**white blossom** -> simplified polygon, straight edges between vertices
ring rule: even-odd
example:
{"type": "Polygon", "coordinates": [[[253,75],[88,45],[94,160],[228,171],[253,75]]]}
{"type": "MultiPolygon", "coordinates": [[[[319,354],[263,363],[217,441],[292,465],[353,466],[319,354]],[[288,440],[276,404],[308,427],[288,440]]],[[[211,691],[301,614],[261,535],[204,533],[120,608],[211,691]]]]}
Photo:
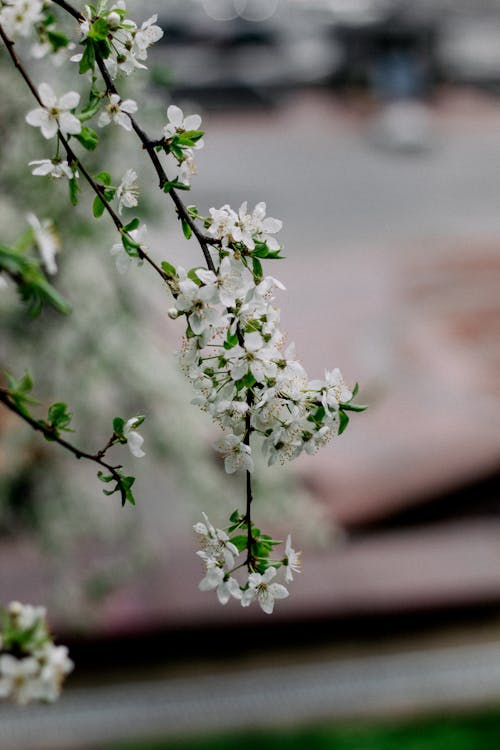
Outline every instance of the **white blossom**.
{"type": "Polygon", "coordinates": [[[294,550],[291,545],[291,536],[289,533],[287,536],[285,548],[285,558],[283,564],[285,571],[285,581],[288,583],[293,581],[293,573],[299,573],[301,570],[301,563],[300,559],[301,553],[294,550]]]}
{"type": "Polygon", "coordinates": [[[271,583],[272,579],[276,576],[277,570],[273,567],[268,567],[264,574],[256,573],[251,573],[248,578],[248,588],[242,594],[241,603],[244,607],[248,606],[256,599],[264,612],[267,614],[272,614],[275,600],[287,598],[289,594],[288,590],[282,584],[276,583],[271,583]]]}
{"type": "MultiPolygon", "coordinates": [[[[111,249],[111,255],[115,256],[115,261],[116,267],[119,273],[122,274],[126,273],[134,262],[135,259],[138,265],[142,265],[143,261],[139,258],[135,258],[129,255],[125,250],[121,242],[113,245],[111,249]]],[[[129,232],[131,239],[143,247],[143,243],[144,237],[147,231],[147,224],[141,224],[138,228],[129,232]]]]}
{"type": "Polygon", "coordinates": [[[36,696],[38,700],[53,702],[60,696],[62,684],[65,677],[73,670],[74,665],[68,654],[68,650],[66,646],[56,646],[52,643],[48,642],[41,648],[34,651],[34,656],[38,661],[40,669],[39,678],[37,681],[37,687],[40,693],[36,696]]]}
{"type": "Polygon", "coordinates": [[[224,461],[225,471],[230,474],[240,470],[245,470],[251,472],[255,469],[250,447],[243,442],[241,436],[230,434],[225,437],[217,441],[214,445],[215,449],[224,455],[224,461]]]}
{"type": "Polygon", "coordinates": [[[43,19],[43,0],[4,0],[0,13],[0,23],[3,27],[7,35],[12,38],[17,36],[28,37],[32,33],[34,25],[43,19]]]}
{"type": "Polygon", "coordinates": [[[145,439],[137,432],[136,426],[141,420],[137,416],[128,420],[125,424],[123,430],[123,434],[127,441],[128,446],[132,455],[139,458],[146,455],[142,448],[145,439]]]}
{"type": "Polygon", "coordinates": [[[57,273],[56,255],[59,251],[60,247],[60,242],[55,230],[55,226],[51,220],[46,219],[41,222],[33,213],[27,214],[27,219],[32,228],[35,242],[37,247],[44,267],[47,273],[51,275],[57,273]]]}
{"type": "MultiPolygon", "coordinates": [[[[181,133],[194,130],[199,130],[202,121],[200,115],[196,114],[189,115],[185,117],[182,109],[175,105],[170,105],[167,110],[168,123],[162,130],[163,135],[167,140],[177,133],[181,133]]],[[[198,140],[194,148],[201,148],[203,145],[203,140],[198,140]]]]}
{"type": "Polygon", "coordinates": [[[77,107],[81,98],[77,92],[71,91],[65,94],[58,99],[50,85],[46,83],[41,83],[39,89],[39,96],[43,107],[30,111],[26,116],[27,123],[34,127],[40,127],[43,136],[47,139],[54,137],[59,130],[64,136],[80,134],[82,127],[80,120],[69,111],[77,107]]]}
{"type": "Polygon", "coordinates": [[[138,204],[139,189],[137,181],[137,173],[132,169],[128,169],[125,174],[124,174],[116,192],[116,196],[119,202],[118,211],[120,216],[124,207],[129,208],[136,207],[138,204]]]}
{"type": "Polygon", "coordinates": [[[162,29],[156,23],[158,16],[155,14],[144,22],[140,28],[136,32],[134,36],[134,49],[136,56],[139,60],[145,60],[147,57],[147,49],[162,38],[164,33],[162,29]]]}
{"type": "Polygon", "coordinates": [[[67,160],[63,160],[55,159],[51,160],[48,159],[36,160],[29,162],[29,166],[35,166],[31,173],[36,176],[50,176],[58,179],[65,177],[69,179],[78,178],[79,176],[77,169],[74,171],[69,165],[67,160]]]}
{"type": "Polygon", "coordinates": [[[132,99],[120,100],[119,94],[110,94],[109,100],[104,109],[100,114],[97,123],[100,128],[112,123],[119,125],[128,131],[132,131],[132,126],[129,115],[134,114],[138,110],[137,103],[132,99]]]}
{"type": "Polygon", "coordinates": [[[183,150],[184,157],[179,165],[177,177],[180,182],[186,185],[190,186],[192,176],[197,173],[197,168],[192,148],[183,150]]]}
{"type": "Polygon", "coordinates": [[[18,658],[8,654],[2,654],[0,657],[0,697],[5,698],[11,698],[16,702],[23,705],[35,699],[38,699],[41,693],[41,686],[39,680],[40,666],[38,660],[33,657],[29,656],[18,658]]]}

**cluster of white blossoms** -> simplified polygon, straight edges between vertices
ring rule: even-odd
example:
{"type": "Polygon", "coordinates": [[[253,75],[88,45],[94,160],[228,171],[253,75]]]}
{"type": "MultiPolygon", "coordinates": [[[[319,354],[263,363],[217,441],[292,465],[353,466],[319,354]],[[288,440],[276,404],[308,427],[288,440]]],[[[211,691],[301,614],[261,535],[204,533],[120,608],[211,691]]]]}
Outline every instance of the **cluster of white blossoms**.
{"type": "Polygon", "coordinates": [[[293,572],[300,572],[300,554],[292,548],[290,534],[287,538],[284,558],[269,560],[272,548],[280,543],[263,534],[251,524],[251,544],[245,560],[241,563],[236,562],[242,550],[247,548],[248,536],[248,526],[245,517],[240,517],[236,511],[231,517],[232,525],[228,530],[236,533],[232,538],[223,530],[214,527],[203,513],[204,522],[199,522],[193,526],[201,547],[197,554],[203,562],[205,574],[199,585],[201,591],[215,590],[220,603],[224,605],[232,598],[237,599],[244,608],[256,601],[267,615],[273,612],[275,600],[289,597],[288,589],[282,584],[275,581],[278,569],[283,568],[286,583],[293,581],[293,572]],[[244,582],[240,583],[232,574],[246,566],[251,571],[244,582]],[[241,534],[242,529],[246,534],[241,534]]]}
{"type": "Polygon", "coordinates": [[[34,701],[53,702],[59,697],[64,679],[72,670],[74,665],[68,655],[68,649],[64,646],[55,646],[47,626],[45,608],[13,602],[2,613],[2,626],[0,632],[0,698],[8,698],[20,704],[24,704],[34,701]]]}
{"type": "Polygon", "coordinates": [[[210,217],[205,220],[209,235],[218,243],[215,271],[195,269],[188,273],[180,266],[170,278],[170,286],[174,294],[175,307],[170,313],[171,317],[186,316],[187,334],[180,356],[182,367],[198,394],[194,401],[209,413],[230,434],[216,443],[216,449],[224,455],[225,469],[229,474],[241,469],[253,471],[253,459],[248,439],[249,431],[263,438],[262,448],[269,464],[295,458],[303,452],[313,453],[339,432],[341,426],[340,413],[351,401],[353,393],[345,384],[339,370],[326,371],[324,380],[309,380],[306,372],[295,356],[293,344],[285,347],[285,337],[280,329],[280,312],[275,302],[274,291],[285,287],[275,277],[262,275],[261,258],[278,256],[280,248],[274,235],[281,227],[281,221],[266,217],[265,203],[259,203],[251,213],[244,202],[236,213],[228,206],[210,210],[210,217]]]}
{"type": "MultiPolygon", "coordinates": [[[[262,261],[281,259],[281,245],[276,236],[283,226],[281,221],[266,215],[266,203],[260,202],[251,210],[244,201],[236,211],[228,203],[202,217],[195,206],[185,207],[174,190],[187,190],[196,171],[195,154],[203,145],[200,115],[186,115],[178,106],[170,104],[160,138],[150,140],[133,117],[140,108],[134,99],[122,99],[110,79],[145,67],[149,47],[164,35],[153,15],[140,26],[126,17],[126,3],[120,0],[108,8],[108,0],[101,0],[97,6],[86,5],[78,20],[79,42],[83,51],[71,58],[89,82],[87,104],[80,106],[80,94],[72,90],[59,97],[46,82],[38,88],[39,107],[25,117],[47,140],[58,137],[55,157],[30,162],[33,175],[68,179],[71,202],[77,203],[79,170],[95,191],[93,210],[96,219],[109,209],[122,238],[111,250],[120,273],[147,260],[169,285],[174,301],[168,316],[185,319],[186,334],[179,357],[181,366],[197,393],[193,402],[209,413],[226,433],[214,446],[222,454],[226,473],[247,472],[247,514],[232,513],[227,531],[214,528],[207,519],[194,527],[203,547],[198,554],[206,567],[201,590],[216,590],[219,601],[224,604],[234,597],[245,607],[257,601],[265,613],[272,613],[275,600],[289,596],[285,586],[275,581],[278,570],[283,568],[287,584],[299,569],[299,557],[287,536],[284,557],[270,558],[277,541],[256,529],[249,514],[252,500],[250,475],[254,468],[253,444],[258,438],[268,464],[293,460],[304,452],[311,454],[345,429],[349,420],[348,412],[364,410],[351,402],[358,389],[347,387],[339,369],[326,370],[323,379],[310,379],[282,331],[275,293],[286,288],[276,277],[264,274],[262,261]],[[128,167],[117,187],[106,171],[92,179],[64,140],[74,138],[86,149],[95,150],[99,137],[86,123],[95,117],[100,128],[115,124],[130,132],[134,131],[153,161],[164,193],[172,193],[185,236],[196,234],[208,267],[187,269],[153,261],[143,243],[146,227],[137,217],[122,226],[109,203],[116,199],[119,212],[138,206],[137,172],[128,167]],[[167,157],[168,173],[174,162],[177,172],[174,179],[168,178],[159,158],[167,157]],[[248,579],[241,582],[232,574],[245,567],[248,579]],[[61,142],[66,151],[66,161],[58,156],[61,142]],[[245,551],[243,563],[236,560],[245,551]]],[[[56,54],[59,47],[70,48],[73,43],[54,29],[48,3],[0,0],[0,20],[13,35],[27,36],[32,25],[56,54]]],[[[143,457],[142,438],[137,431],[144,417],[134,417],[128,421],[116,418],[112,443],[127,443],[134,457],[143,457]]],[[[55,272],[55,245],[49,243],[45,226],[31,222],[47,273],[55,272]]],[[[124,503],[135,478],[115,473],[99,477],[106,483],[116,481],[118,486],[105,494],[120,490],[124,503]]],[[[67,4],[56,0],[50,5],[68,10],[67,4]]],[[[72,16],[78,17],[78,11],[68,8],[72,16]]]]}
{"type": "Polygon", "coordinates": [[[2,0],[0,10],[0,23],[9,37],[14,38],[19,36],[27,38],[32,34],[34,26],[43,20],[43,10],[45,3],[41,0],[2,0]]]}
{"type": "MultiPolygon", "coordinates": [[[[105,59],[105,64],[111,78],[115,79],[120,72],[128,76],[138,69],[147,69],[143,62],[147,59],[149,47],[163,37],[163,30],[156,24],[157,14],[153,15],[139,26],[130,19],[126,18],[126,2],[120,0],[106,11],[107,2],[101,2],[99,8],[99,16],[97,20],[91,6],[86,5],[79,26],[81,44],[88,39],[105,42],[107,55],[105,59]]],[[[81,62],[85,53],[79,53],[70,59],[75,62],[81,62]]]]}

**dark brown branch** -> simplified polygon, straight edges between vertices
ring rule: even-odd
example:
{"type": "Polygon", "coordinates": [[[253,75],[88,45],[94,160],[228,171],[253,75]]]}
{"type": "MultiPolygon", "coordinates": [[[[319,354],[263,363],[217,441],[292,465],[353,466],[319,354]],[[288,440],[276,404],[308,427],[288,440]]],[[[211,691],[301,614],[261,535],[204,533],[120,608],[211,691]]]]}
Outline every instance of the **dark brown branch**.
{"type": "MultiPolygon", "coordinates": [[[[185,205],[175,190],[171,189],[169,193],[176,208],[179,218],[187,223],[198,242],[203,253],[207,267],[215,273],[215,267],[209,249],[210,242],[200,230],[190,215],[185,205]]],[[[146,133],[132,115],[128,114],[132,127],[142,144],[143,148],[148,154],[157,175],[160,189],[163,190],[164,185],[169,182],[166,172],[161,163],[155,149],[155,143],[146,133]]],[[[106,86],[106,93],[120,95],[106,67],[104,60],[96,49],[96,62],[106,86]]],[[[54,3],[78,20],[82,18],[81,14],[64,0],[54,0],[54,3]]]]}
{"type": "MultiPolygon", "coordinates": [[[[191,217],[186,207],[176,191],[172,188],[168,193],[172,199],[177,211],[179,218],[183,220],[188,224],[201,247],[208,268],[215,273],[216,270],[209,250],[208,243],[205,237],[191,217]]],[[[151,140],[132,115],[128,114],[132,127],[142,144],[143,148],[147,153],[152,163],[158,177],[160,190],[163,190],[164,185],[169,181],[166,172],[161,163],[157,154],[155,146],[155,142],[151,140]]],[[[112,94],[120,95],[110,76],[103,59],[96,50],[96,61],[105,84],[107,93],[112,94]]]]}
{"type": "MultiPolygon", "coordinates": [[[[69,144],[68,141],[59,130],[58,135],[59,139],[65,150],[68,162],[75,164],[86,180],[92,189],[102,202],[107,212],[110,216],[118,231],[122,234],[126,234],[130,236],[124,229],[124,225],[104,195],[104,189],[94,180],[86,169],[81,161],[76,155],[69,144]]],[[[3,29],[0,24],[0,35],[6,46],[9,54],[16,68],[20,73],[35,98],[42,108],[44,106],[36,89],[27,72],[18,57],[14,49],[14,42],[7,37],[3,29]]],[[[137,251],[140,258],[149,264],[161,277],[166,282],[167,276],[146,251],[139,247],[137,251]]]]}
{"type": "Polygon", "coordinates": [[[113,476],[113,480],[117,482],[119,488],[122,496],[122,502],[125,503],[126,499],[125,493],[122,487],[120,474],[118,472],[122,465],[114,466],[104,461],[103,458],[106,452],[115,442],[114,437],[110,438],[106,446],[95,454],[92,454],[81,449],[62,438],[52,429],[44,423],[35,419],[18,408],[14,401],[10,395],[8,390],[0,388],[0,402],[4,404],[9,410],[16,414],[35,430],[41,433],[52,442],[56,442],[62,447],[71,453],[78,459],[85,459],[93,462],[104,468],[113,476]]]}
{"type": "Polygon", "coordinates": [[[83,16],[79,11],[75,9],[68,3],[64,0],[54,0],[54,3],[63,9],[71,15],[78,21],[83,20],[83,16]]]}

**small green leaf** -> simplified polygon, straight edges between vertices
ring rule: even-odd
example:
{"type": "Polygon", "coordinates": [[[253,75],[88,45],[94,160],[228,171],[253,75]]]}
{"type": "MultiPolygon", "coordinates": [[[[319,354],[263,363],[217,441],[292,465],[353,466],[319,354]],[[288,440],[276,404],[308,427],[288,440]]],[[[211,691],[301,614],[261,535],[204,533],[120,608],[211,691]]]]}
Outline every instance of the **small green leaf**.
{"type": "Polygon", "coordinates": [[[341,407],[344,411],[361,412],[365,411],[368,407],[367,405],[361,405],[353,404],[349,402],[350,403],[341,403],[340,405],[341,407]]]}
{"type": "Polygon", "coordinates": [[[77,179],[73,177],[68,182],[69,189],[70,201],[73,206],[76,206],[78,202],[78,195],[80,191],[80,187],[79,187],[77,179]]]}
{"type": "Polygon", "coordinates": [[[110,56],[111,52],[111,47],[108,39],[103,39],[94,42],[95,44],[97,54],[104,59],[106,59],[110,56]]]}
{"type": "Polygon", "coordinates": [[[140,248],[140,244],[133,240],[126,234],[122,232],[122,244],[127,254],[131,257],[140,257],[140,253],[138,252],[140,248]]]}
{"type": "Polygon", "coordinates": [[[247,543],[247,535],[238,535],[236,536],[231,538],[230,540],[232,544],[234,544],[239,551],[246,549],[247,543]]]}
{"type": "Polygon", "coordinates": [[[229,330],[226,337],[226,340],[223,345],[226,350],[228,350],[232,348],[238,344],[238,335],[236,334],[231,334],[229,330]]]}
{"type": "Polygon", "coordinates": [[[252,388],[253,386],[257,382],[255,378],[251,372],[247,372],[243,377],[242,380],[244,385],[248,388],[252,388]]]}
{"type": "Polygon", "coordinates": [[[168,277],[173,278],[177,277],[177,273],[175,267],[169,263],[165,261],[161,262],[161,267],[168,277]]]}
{"type": "Polygon", "coordinates": [[[102,183],[103,185],[107,186],[111,185],[112,180],[111,176],[108,172],[104,171],[100,171],[95,177],[95,181],[102,183]]]}
{"type": "Polygon", "coordinates": [[[168,181],[163,184],[163,192],[168,193],[174,188],[180,190],[190,190],[190,186],[179,181],[177,177],[172,181],[168,181]]]}
{"type": "Polygon", "coordinates": [[[99,196],[94,197],[93,206],[93,214],[95,218],[98,218],[102,216],[105,210],[105,204],[104,204],[99,196]]]}
{"type": "Polygon", "coordinates": [[[184,133],[178,133],[174,136],[170,145],[173,151],[174,150],[185,148],[190,148],[194,147],[204,134],[204,131],[187,131],[184,133]]]}
{"type": "Polygon", "coordinates": [[[83,42],[84,50],[79,66],[79,73],[83,74],[89,70],[93,71],[95,66],[95,50],[93,41],[91,39],[87,39],[83,42]]]}
{"type": "Polygon", "coordinates": [[[258,258],[253,257],[252,261],[253,265],[253,270],[254,278],[257,283],[261,281],[263,278],[263,271],[262,266],[258,258]]]}
{"type": "Polygon", "coordinates": [[[48,414],[48,423],[57,430],[68,431],[73,431],[68,429],[68,425],[70,424],[72,418],[72,414],[67,411],[67,404],[62,402],[57,402],[49,407],[48,414]]]}
{"type": "Polygon", "coordinates": [[[100,17],[91,25],[88,34],[88,38],[94,40],[99,41],[106,40],[109,32],[108,24],[106,18],[100,17]]]}
{"type": "Polygon", "coordinates": [[[339,412],[339,424],[338,435],[341,435],[345,430],[348,425],[349,421],[349,417],[348,416],[344,411],[340,409],[339,412]]]}
{"type": "Polygon", "coordinates": [[[93,96],[92,98],[85,108],[81,112],[76,115],[80,121],[80,122],[84,122],[92,118],[98,112],[101,107],[101,101],[100,97],[96,99],[93,96]]]}
{"type": "Polygon", "coordinates": [[[122,417],[117,417],[113,419],[113,433],[119,437],[123,437],[123,429],[125,425],[125,421],[122,417]]]}
{"type": "Polygon", "coordinates": [[[186,239],[188,240],[190,239],[192,235],[192,231],[191,227],[187,221],[186,221],[183,217],[181,221],[183,233],[186,239]]]}
{"type": "Polygon", "coordinates": [[[132,219],[129,223],[122,228],[126,232],[130,232],[136,230],[140,225],[140,221],[137,217],[133,219],[132,219]]]}
{"type": "Polygon", "coordinates": [[[97,476],[100,480],[101,481],[105,483],[110,483],[114,479],[113,475],[105,475],[103,471],[99,470],[97,473],[97,476]]]}
{"type": "Polygon", "coordinates": [[[52,30],[47,30],[47,37],[52,47],[54,52],[57,52],[58,50],[67,46],[69,42],[68,38],[62,33],[58,31],[52,30]]]}
{"type": "Polygon", "coordinates": [[[201,286],[202,282],[201,281],[197,275],[196,271],[202,269],[204,270],[202,266],[201,266],[190,269],[187,274],[188,278],[194,282],[197,286],[201,286]]]}
{"type": "Polygon", "coordinates": [[[85,149],[89,150],[93,150],[96,148],[99,139],[97,133],[91,128],[87,126],[83,126],[81,132],[74,136],[81,144],[85,149]]]}

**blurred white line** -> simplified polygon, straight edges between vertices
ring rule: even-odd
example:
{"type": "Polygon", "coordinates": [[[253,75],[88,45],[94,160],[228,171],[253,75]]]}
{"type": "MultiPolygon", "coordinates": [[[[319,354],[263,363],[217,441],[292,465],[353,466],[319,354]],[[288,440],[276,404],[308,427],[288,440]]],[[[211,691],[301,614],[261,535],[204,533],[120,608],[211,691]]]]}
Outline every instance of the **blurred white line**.
{"type": "Polygon", "coordinates": [[[111,686],[68,690],[56,706],[19,709],[9,705],[0,708],[0,750],[19,748],[25,750],[57,750],[95,745],[101,748],[103,743],[118,739],[162,735],[166,736],[218,730],[266,727],[315,719],[336,719],[396,712],[476,705],[500,701],[500,643],[494,643],[388,655],[352,658],[319,663],[270,667],[220,674],[127,683],[111,686]]]}

